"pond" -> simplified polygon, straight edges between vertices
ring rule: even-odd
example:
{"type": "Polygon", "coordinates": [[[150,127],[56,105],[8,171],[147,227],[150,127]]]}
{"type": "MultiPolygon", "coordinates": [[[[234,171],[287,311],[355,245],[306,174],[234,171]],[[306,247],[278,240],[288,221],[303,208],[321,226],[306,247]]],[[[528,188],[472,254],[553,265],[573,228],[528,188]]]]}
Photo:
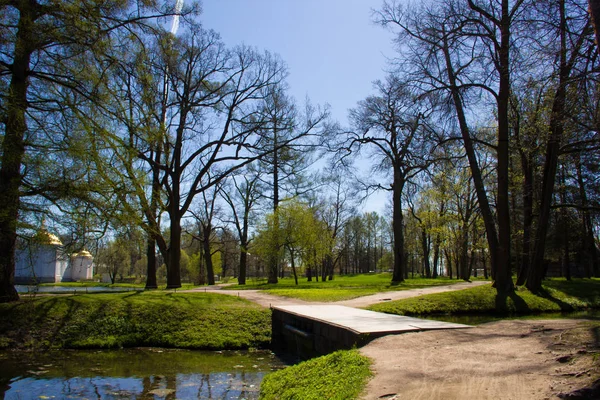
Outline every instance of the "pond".
{"type": "Polygon", "coordinates": [[[148,348],[139,349],[82,351],[78,350],[64,350],[41,353],[17,352],[0,352],[0,399],[62,399],[66,398],[129,399],[257,399],[261,381],[266,374],[287,366],[270,351],[227,351],[217,352],[148,348]]]}

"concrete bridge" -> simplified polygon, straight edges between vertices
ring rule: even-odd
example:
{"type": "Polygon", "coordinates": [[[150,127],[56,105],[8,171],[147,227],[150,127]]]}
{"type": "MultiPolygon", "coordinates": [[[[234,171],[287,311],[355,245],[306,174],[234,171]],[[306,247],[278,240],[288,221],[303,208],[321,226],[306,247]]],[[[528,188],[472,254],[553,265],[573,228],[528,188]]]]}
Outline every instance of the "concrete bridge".
{"type": "Polygon", "coordinates": [[[272,345],[275,350],[294,353],[302,358],[308,358],[329,353],[341,349],[348,349],[361,346],[376,338],[390,334],[399,334],[403,332],[447,329],[463,329],[471,326],[388,314],[338,305],[286,305],[272,307],[272,345]]]}

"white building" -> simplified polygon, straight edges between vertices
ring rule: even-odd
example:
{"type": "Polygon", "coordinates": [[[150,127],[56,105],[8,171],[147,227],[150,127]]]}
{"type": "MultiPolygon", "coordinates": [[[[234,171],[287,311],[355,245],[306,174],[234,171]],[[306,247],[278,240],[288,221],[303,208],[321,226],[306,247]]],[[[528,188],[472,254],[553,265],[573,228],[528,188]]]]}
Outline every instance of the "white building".
{"type": "Polygon", "coordinates": [[[29,245],[17,249],[15,256],[15,284],[54,283],[92,279],[93,275],[93,259],[91,254],[85,250],[75,254],[69,259],[62,249],[62,243],[58,237],[48,232],[42,228],[29,245]]]}

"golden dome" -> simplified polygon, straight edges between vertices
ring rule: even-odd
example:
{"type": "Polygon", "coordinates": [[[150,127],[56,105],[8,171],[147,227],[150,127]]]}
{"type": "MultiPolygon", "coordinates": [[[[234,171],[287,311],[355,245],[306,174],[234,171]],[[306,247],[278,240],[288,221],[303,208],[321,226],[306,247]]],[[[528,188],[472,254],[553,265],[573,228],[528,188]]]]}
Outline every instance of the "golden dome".
{"type": "Polygon", "coordinates": [[[55,235],[48,232],[46,229],[43,228],[39,230],[35,236],[36,241],[37,241],[41,244],[49,245],[62,246],[63,244],[59,238],[55,235]]]}
{"type": "Polygon", "coordinates": [[[81,252],[73,254],[73,257],[91,258],[93,258],[92,254],[86,250],[82,250],[81,252]]]}

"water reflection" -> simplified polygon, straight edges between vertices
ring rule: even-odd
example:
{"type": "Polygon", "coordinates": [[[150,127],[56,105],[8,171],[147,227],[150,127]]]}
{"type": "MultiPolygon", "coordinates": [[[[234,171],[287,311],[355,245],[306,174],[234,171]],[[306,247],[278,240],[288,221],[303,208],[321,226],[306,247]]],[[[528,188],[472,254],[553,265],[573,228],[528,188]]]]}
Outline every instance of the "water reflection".
{"type": "Polygon", "coordinates": [[[115,351],[59,351],[42,354],[0,352],[0,398],[11,399],[86,398],[107,399],[258,399],[260,384],[264,376],[271,371],[286,366],[270,352],[207,352],[157,349],[136,349],[115,351]]]}

